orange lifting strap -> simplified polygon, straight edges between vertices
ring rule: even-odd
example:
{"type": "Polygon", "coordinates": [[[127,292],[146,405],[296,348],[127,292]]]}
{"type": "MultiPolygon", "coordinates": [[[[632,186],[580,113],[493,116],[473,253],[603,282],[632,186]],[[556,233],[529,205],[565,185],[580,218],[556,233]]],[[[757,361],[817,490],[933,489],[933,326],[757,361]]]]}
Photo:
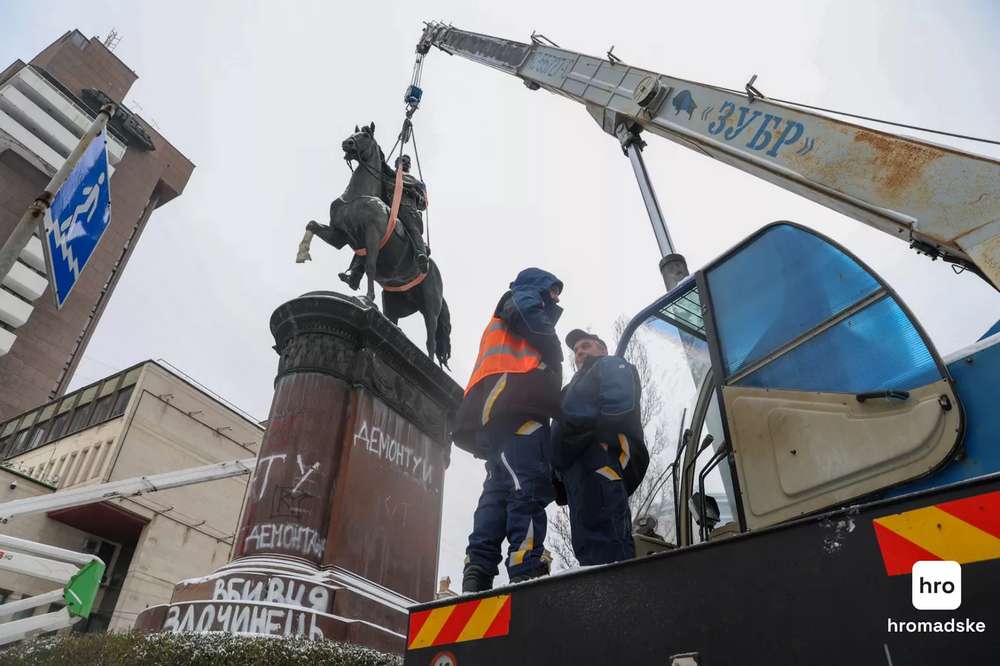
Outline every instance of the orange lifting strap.
{"type": "Polygon", "coordinates": [[[465,391],[466,395],[480,380],[490,375],[506,373],[525,373],[535,369],[541,364],[541,354],[525,340],[511,333],[504,321],[498,317],[493,316],[482,336],[479,353],[470,379],[465,391]]]}
{"type": "MultiPolygon", "coordinates": [[[[383,248],[390,238],[395,228],[403,190],[403,170],[397,166],[392,203],[386,231],[379,244],[379,249],[383,248]]],[[[368,253],[366,248],[356,249],[355,254],[359,256],[364,256],[368,253]]]]}
{"type": "Polygon", "coordinates": [[[422,283],[429,273],[419,273],[414,279],[402,285],[394,286],[382,285],[383,291],[396,292],[405,292],[422,283]]]}

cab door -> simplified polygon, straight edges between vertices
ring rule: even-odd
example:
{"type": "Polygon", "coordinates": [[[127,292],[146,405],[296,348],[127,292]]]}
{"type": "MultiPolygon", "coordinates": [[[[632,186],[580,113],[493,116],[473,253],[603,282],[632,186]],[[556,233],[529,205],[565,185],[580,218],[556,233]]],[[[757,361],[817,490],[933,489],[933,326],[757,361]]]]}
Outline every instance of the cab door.
{"type": "Polygon", "coordinates": [[[721,371],[720,391],[747,528],[755,529],[830,507],[927,474],[950,459],[962,437],[962,411],[946,369],[932,344],[891,289],[857,259],[831,241],[803,227],[789,223],[776,223],[763,229],[705,270],[701,277],[708,299],[713,365],[721,371]]]}

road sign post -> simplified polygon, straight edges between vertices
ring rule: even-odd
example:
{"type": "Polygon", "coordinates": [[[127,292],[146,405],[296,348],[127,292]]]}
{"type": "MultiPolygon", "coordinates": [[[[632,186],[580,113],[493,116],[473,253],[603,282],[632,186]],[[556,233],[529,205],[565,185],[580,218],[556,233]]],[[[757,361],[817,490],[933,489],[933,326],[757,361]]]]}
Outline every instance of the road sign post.
{"type": "MultiPolygon", "coordinates": [[[[104,132],[108,121],[115,113],[116,107],[112,104],[103,106],[92,124],[84,134],[76,148],[71,153],[43,191],[29,207],[0,249],[0,280],[8,274],[37,227],[38,223],[44,220],[56,196],[73,172],[95,137],[104,132]]],[[[51,263],[49,269],[52,278],[51,263]]],[[[106,184],[108,176],[104,177],[106,184]]]]}

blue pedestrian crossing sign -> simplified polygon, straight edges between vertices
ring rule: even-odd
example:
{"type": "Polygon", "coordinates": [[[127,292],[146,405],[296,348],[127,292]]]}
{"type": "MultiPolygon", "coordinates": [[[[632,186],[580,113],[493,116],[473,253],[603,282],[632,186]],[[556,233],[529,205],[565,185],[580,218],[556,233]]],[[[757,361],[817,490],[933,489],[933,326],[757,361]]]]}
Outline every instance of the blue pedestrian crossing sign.
{"type": "Polygon", "coordinates": [[[45,253],[48,260],[49,274],[58,308],[62,308],[110,223],[111,217],[110,180],[106,144],[106,131],[102,131],[94,138],[65,182],[55,195],[45,219],[45,253]]]}

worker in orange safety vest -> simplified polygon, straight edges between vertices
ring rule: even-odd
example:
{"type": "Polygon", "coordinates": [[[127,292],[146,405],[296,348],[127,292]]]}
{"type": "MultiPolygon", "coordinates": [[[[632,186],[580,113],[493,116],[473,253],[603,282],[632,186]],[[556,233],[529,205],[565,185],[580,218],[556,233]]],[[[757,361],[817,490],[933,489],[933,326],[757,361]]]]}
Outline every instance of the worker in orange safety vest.
{"type": "Polygon", "coordinates": [[[563,284],[552,274],[534,267],[521,271],[499,301],[481,339],[480,350],[461,405],[456,416],[452,438],[458,446],[485,460],[486,478],[473,521],[463,576],[463,592],[476,592],[491,589],[502,558],[501,548],[505,537],[508,542],[507,572],[512,583],[548,574],[551,559],[543,547],[547,527],[545,507],[555,498],[549,457],[550,419],[559,414],[562,352],[554,327],[562,312],[558,304],[563,284]]]}

